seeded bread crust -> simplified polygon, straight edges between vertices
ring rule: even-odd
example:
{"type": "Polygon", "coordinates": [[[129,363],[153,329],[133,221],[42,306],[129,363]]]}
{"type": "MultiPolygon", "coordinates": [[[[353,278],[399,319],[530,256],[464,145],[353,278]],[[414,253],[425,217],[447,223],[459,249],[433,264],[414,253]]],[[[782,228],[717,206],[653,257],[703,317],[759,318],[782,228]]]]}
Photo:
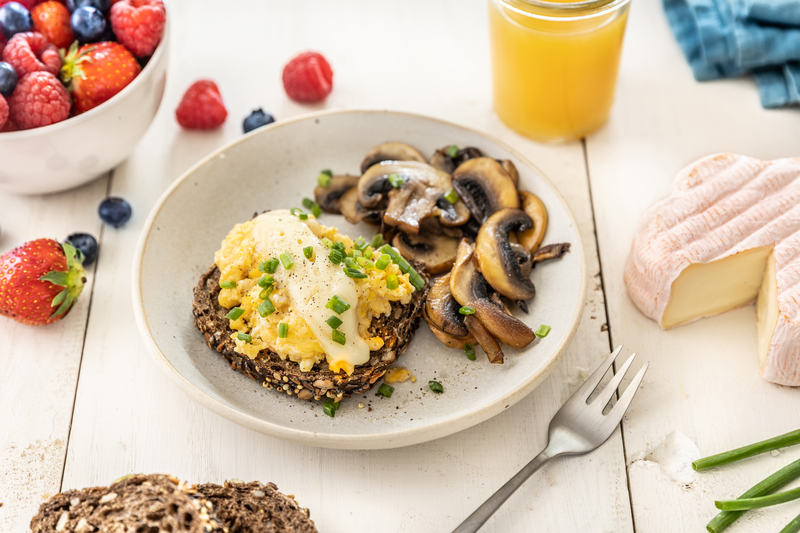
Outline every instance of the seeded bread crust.
{"type": "Polygon", "coordinates": [[[230,363],[232,369],[242,372],[267,388],[294,395],[303,400],[318,399],[323,397],[340,398],[368,392],[407,347],[418,327],[428,291],[427,277],[419,263],[411,261],[412,265],[427,282],[424,288],[413,293],[411,302],[406,306],[393,301],[391,315],[374,318],[370,328],[370,335],[383,338],[384,346],[379,350],[370,353],[370,360],[365,364],[356,368],[352,375],[332,372],[325,361],[316,365],[308,372],[302,372],[297,363],[282,359],[270,350],[261,350],[255,360],[234,351],[235,343],[230,337],[234,332],[225,316],[230,311],[218,303],[220,271],[215,264],[203,275],[194,290],[193,312],[196,324],[205,337],[206,344],[217,352],[230,363]]]}
{"type": "Polygon", "coordinates": [[[243,483],[237,480],[224,482],[224,486],[213,484],[202,484],[197,487],[198,493],[213,503],[217,517],[227,525],[230,533],[319,533],[309,516],[309,511],[300,507],[291,496],[287,496],[279,492],[277,486],[272,483],[262,484],[258,482],[243,483]]]}
{"type": "Polygon", "coordinates": [[[68,491],[56,495],[40,506],[39,512],[32,520],[30,525],[32,533],[92,533],[100,531],[104,533],[154,532],[169,531],[176,533],[228,533],[228,529],[211,514],[213,504],[198,494],[196,488],[182,484],[175,477],[163,475],[133,475],[118,481],[107,487],[98,487],[68,491]]]}

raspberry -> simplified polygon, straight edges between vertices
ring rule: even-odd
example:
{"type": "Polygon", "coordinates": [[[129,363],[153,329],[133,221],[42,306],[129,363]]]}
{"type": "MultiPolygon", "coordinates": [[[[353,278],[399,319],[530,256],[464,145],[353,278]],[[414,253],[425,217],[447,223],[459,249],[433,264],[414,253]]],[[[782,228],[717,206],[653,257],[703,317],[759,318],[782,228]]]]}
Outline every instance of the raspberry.
{"type": "Polygon", "coordinates": [[[37,32],[27,32],[14,35],[8,42],[3,52],[3,60],[11,65],[16,71],[20,79],[30,72],[46,71],[54,75],[58,73],[61,66],[61,60],[57,48],[48,42],[42,34],[37,32]]]}
{"type": "Polygon", "coordinates": [[[9,107],[4,97],[0,94],[0,131],[3,130],[8,120],[9,111],[9,107]]]}
{"type": "Polygon", "coordinates": [[[11,111],[11,118],[19,129],[28,129],[50,125],[64,120],[69,117],[70,103],[69,94],[58,79],[48,72],[39,71],[27,74],[19,81],[15,90],[9,100],[11,111]]]}
{"type": "Polygon", "coordinates": [[[112,5],[110,17],[112,28],[120,43],[124,45],[136,56],[140,58],[150,56],[158,45],[163,35],[166,19],[166,10],[162,0],[120,0],[112,5]]]}
{"type": "Polygon", "coordinates": [[[64,5],[54,0],[50,0],[34,7],[31,13],[33,18],[34,30],[41,33],[49,42],[59,48],[69,48],[70,44],[74,41],[74,36],[71,28],[70,13],[64,5]]]}
{"type": "Polygon", "coordinates": [[[314,52],[305,52],[292,59],[284,68],[282,77],[285,90],[288,96],[295,101],[307,103],[317,102],[325,99],[332,89],[332,81],[333,75],[331,67],[327,61],[321,54],[314,52]]]}
{"type": "Polygon", "coordinates": [[[223,124],[227,116],[227,112],[216,84],[210,80],[200,80],[191,85],[182,98],[176,111],[176,118],[180,125],[187,129],[213,129],[223,124]]]}

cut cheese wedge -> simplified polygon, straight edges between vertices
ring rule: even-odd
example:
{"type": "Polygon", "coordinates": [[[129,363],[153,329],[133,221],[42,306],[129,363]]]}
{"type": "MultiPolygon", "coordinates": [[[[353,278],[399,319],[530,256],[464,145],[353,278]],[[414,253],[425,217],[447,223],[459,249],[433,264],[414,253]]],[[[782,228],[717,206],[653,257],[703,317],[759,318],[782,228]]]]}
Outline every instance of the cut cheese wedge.
{"type": "Polygon", "coordinates": [[[800,386],[800,231],[800,159],[785,159],[768,162],[740,155],[720,154],[702,159],[678,173],[669,197],[652,207],[644,216],[636,232],[624,275],[629,294],[641,311],[667,329],[758,302],[758,345],[762,376],[773,383],[800,386]]]}

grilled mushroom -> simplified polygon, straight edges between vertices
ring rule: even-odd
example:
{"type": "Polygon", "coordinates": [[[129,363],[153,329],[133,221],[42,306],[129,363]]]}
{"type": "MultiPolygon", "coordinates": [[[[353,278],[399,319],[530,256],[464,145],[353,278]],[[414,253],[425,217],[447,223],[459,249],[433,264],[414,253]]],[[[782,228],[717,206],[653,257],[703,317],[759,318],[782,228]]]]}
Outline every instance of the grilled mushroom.
{"type": "Polygon", "coordinates": [[[467,160],[484,156],[478,148],[472,147],[467,147],[460,149],[451,145],[438,149],[431,157],[429,161],[430,165],[438,169],[446,172],[450,174],[461,164],[467,160]]]}
{"type": "Polygon", "coordinates": [[[491,299],[492,295],[491,288],[482,275],[476,268],[473,259],[475,246],[463,238],[459,243],[455,262],[451,271],[450,284],[450,290],[452,295],[461,306],[471,306],[472,301],[483,299],[491,299]]]}
{"type": "Polygon", "coordinates": [[[533,254],[541,243],[547,228],[548,218],[546,209],[540,199],[535,194],[525,191],[520,191],[519,196],[522,210],[530,217],[533,223],[532,228],[517,234],[519,242],[533,254]]]}
{"type": "Polygon", "coordinates": [[[562,257],[570,248],[570,243],[559,243],[557,244],[552,244],[541,247],[532,255],[532,263],[537,263],[562,257]]]}
{"type": "Polygon", "coordinates": [[[324,187],[319,185],[315,187],[314,192],[316,201],[325,212],[336,214],[340,214],[339,204],[341,197],[348,191],[357,185],[359,178],[358,176],[342,175],[332,177],[328,186],[324,187]]]}
{"type": "Polygon", "coordinates": [[[508,174],[511,178],[514,183],[515,187],[519,187],[519,174],[517,168],[511,160],[498,160],[502,167],[508,174]]]}
{"type": "Polygon", "coordinates": [[[501,342],[517,349],[523,348],[532,342],[535,338],[535,334],[529,327],[519,320],[512,316],[504,312],[494,304],[486,300],[476,300],[470,305],[475,311],[475,315],[478,319],[492,334],[496,338],[501,342]]]}
{"type": "Polygon", "coordinates": [[[508,174],[496,160],[486,157],[471,159],[460,165],[453,173],[452,178],[453,186],[461,199],[475,218],[482,223],[495,212],[504,208],[519,208],[519,196],[515,184],[508,174]]]}
{"type": "Polygon", "coordinates": [[[379,209],[367,209],[362,206],[358,200],[358,191],[357,187],[353,187],[341,196],[338,202],[338,208],[347,221],[353,224],[357,224],[363,221],[375,225],[380,225],[382,220],[382,211],[379,209]]]}
{"type": "MultiPolygon", "coordinates": [[[[511,242],[510,246],[516,257],[519,264],[523,276],[528,277],[531,273],[534,261],[534,257],[525,247],[520,244],[511,242]]],[[[542,260],[550,259],[548,258],[542,260]]]]}
{"type": "Polygon", "coordinates": [[[487,355],[491,364],[503,364],[504,360],[504,355],[498,342],[480,321],[475,316],[471,315],[465,318],[465,323],[470,333],[474,336],[478,343],[487,355]]]}
{"type": "Polygon", "coordinates": [[[401,233],[400,232],[393,238],[392,245],[399,250],[403,257],[415,259],[423,264],[426,271],[431,274],[436,274],[449,271],[455,259],[458,240],[447,236],[424,233],[418,235],[401,233]]]}
{"type": "Polygon", "coordinates": [[[361,165],[361,173],[366,172],[371,166],[384,161],[416,161],[425,163],[426,161],[423,155],[415,148],[405,143],[399,142],[385,142],[372,149],[365,157],[361,165]]]}
{"type": "Polygon", "coordinates": [[[436,279],[429,290],[424,310],[425,314],[425,319],[429,324],[450,335],[456,337],[464,337],[470,334],[463,322],[463,316],[459,314],[460,305],[453,297],[450,291],[450,280],[451,274],[449,273],[436,279]]]}
{"type": "MultiPolygon", "coordinates": [[[[456,337],[448,334],[440,330],[428,322],[431,331],[438,340],[450,348],[459,349],[464,349],[467,343],[468,343],[474,346],[478,344],[478,342],[474,336],[470,333],[464,337],[456,337]]],[[[424,312],[422,316],[425,316],[424,312]]]]}
{"type": "Polygon", "coordinates": [[[469,219],[469,211],[463,202],[450,203],[444,196],[452,189],[452,182],[449,175],[426,164],[414,161],[399,162],[388,161],[371,166],[361,177],[358,184],[358,200],[365,208],[374,208],[388,198],[388,204],[384,217],[385,223],[395,226],[408,233],[419,234],[420,224],[423,219],[433,216],[438,217],[440,222],[447,226],[459,226],[469,219]]]}
{"type": "Polygon", "coordinates": [[[525,231],[531,227],[531,218],[519,209],[505,208],[494,213],[482,226],[477,237],[475,247],[475,257],[480,271],[491,287],[502,295],[516,301],[532,299],[535,294],[535,287],[528,277],[523,275],[519,262],[509,240],[509,231],[514,230],[525,231]]]}

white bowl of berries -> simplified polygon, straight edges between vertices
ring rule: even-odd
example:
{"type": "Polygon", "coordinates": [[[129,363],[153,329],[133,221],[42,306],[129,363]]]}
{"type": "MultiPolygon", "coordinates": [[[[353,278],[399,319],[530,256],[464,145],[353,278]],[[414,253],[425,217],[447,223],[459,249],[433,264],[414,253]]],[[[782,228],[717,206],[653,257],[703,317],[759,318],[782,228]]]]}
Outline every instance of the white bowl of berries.
{"type": "Polygon", "coordinates": [[[18,194],[45,194],[73,188],[103,175],[128,157],[151,124],[161,103],[165,87],[168,58],[169,27],[163,0],[65,0],[21,0],[0,5],[0,189],[18,194]]]}

